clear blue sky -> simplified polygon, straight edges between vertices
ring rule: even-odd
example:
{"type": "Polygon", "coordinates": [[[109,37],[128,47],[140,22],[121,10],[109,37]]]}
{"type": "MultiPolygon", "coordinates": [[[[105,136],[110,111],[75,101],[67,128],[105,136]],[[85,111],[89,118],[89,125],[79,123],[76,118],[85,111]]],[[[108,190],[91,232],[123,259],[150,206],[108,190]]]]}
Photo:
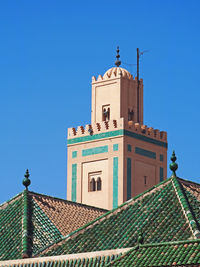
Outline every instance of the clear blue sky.
{"type": "MultiPolygon", "coordinates": [[[[199,101],[200,97],[199,75],[200,67],[200,1],[159,1],[154,0],[148,1],[63,1],[24,1],[0,1],[0,115],[0,204],[23,190],[22,181],[26,168],[30,170],[32,184],[29,190],[63,198],[66,198],[66,183],[67,153],[66,144],[67,128],[73,126],[84,125],[90,122],[91,98],[91,76],[101,74],[114,65],[116,45],[120,45],[121,62],[135,64],[136,60],[136,48],[150,51],[143,55],[141,63],[141,76],[144,80],[144,118],[145,124],[168,132],[168,140],[169,144],[168,159],[175,148],[178,159],[179,168],[177,174],[181,177],[195,181],[200,182],[199,156],[200,146],[200,125],[199,121],[200,109],[199,101]]],[[[134,74],[137,68],[122,65],[134,74]]]]}

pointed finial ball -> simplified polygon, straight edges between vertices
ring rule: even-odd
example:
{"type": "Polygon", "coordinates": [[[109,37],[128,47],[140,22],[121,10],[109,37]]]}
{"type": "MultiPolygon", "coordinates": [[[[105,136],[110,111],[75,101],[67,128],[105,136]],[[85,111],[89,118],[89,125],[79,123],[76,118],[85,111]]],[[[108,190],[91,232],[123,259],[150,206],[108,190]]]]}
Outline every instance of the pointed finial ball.
{"type": "Polygon", "coordinates": [[[120,49],[119,51],[119,47],[118,45],[116,52],[117,52],[115,64],[118,68],[121,64],[121,61],[119,60],[120,56],[119,53],[120,49]]]}
{"type": "Polygon", "coordinates": [[[176,173],[175,172],[178,168],[178,164],[175,162],[177,158],[176,157],[174,150],[171,157],[172,164],[171,162],[170,164],[170,168],[172,171],[174,176],[176,176],[176,173]]]}
{"type": "Polygon", "coordinates": [[[25,175],[24,174],[25,179],[24,177],[22,184],[23,182],[23,184],[26,188],[26,190],[31,183],[30,178],[29,180],[30,173],[29,175],[29,171],[27,168],[25,175]]]}

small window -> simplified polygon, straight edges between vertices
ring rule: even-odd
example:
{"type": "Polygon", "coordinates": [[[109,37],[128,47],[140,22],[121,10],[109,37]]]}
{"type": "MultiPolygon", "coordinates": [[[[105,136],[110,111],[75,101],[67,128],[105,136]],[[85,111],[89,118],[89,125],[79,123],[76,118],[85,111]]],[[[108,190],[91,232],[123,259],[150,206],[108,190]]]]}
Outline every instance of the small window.
{"type": "Polygon", "coordinates": [[[96,191],[96,183],[94,178],[92,178],[90,182],[90,192],[96,191]]]}
{"type": "Polygon", "coordinates": [[[103,121],[107,121],[110,120],[110,105],[105,105],[107,106],[103,106],[102,109],[102,119],[103,121]]]}
{"type": "Polygon", "coordinates": [[[144,176],[144,185],[147,185],[147,176],[144,176]]]}
{"type": "Polygon", "coordinates": [[[102,186],[102,182],[100,177],[98,177],[97,180],[97,191],[101,191],[102,186]]]}
{"type": "Polygon", "coordinates": [[[134,114],[133,109],[128,109],[128,121],[133,121],[134,119],[134,114]]]}
{"type": "Polygon", "coordinates": [[[88,173],[88,192],[90,192],[101,191],[102,189],[102,172],[100,171],[96,171],[98,172],[94,172],[88,173]]]}

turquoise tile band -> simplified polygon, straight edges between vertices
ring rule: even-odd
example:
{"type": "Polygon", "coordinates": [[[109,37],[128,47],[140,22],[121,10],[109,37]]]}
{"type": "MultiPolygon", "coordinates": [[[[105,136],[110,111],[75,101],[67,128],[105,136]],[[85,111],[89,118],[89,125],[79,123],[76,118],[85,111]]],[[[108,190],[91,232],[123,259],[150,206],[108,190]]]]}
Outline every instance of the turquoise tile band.
{"type": "Polygon", "coordinates": [[[118,206],[118,157],[114,157],[113,160],[113,208],[119,207],[118,206]]]}
{"type": "Polygon", "coordinates": [[[76,202],[76,195],[77,179],[77,164],[72,164],[72,189],[71,200],[75,202],[76,202]]]}
{"type": "Polygon", "coordinates": [[[104,146],[92,148],[82,150],[82,156],[88,156],[98,154],[104,153],[108,152],[108,146],[106,146],[108,145],[104,146]]]}
{"type": "Polygon", "coordinates": [[[113,144],[113,151],[118,151],[118,144],[113,144]]]}
{"type": "Polygon", "coordinates": [[[147,150],[137,147],[135,147],[135,153],[140,155],[154,159],[156,159],[156,153],[151,151],[147,150]]]}
{"type": "Polygon", "coordinates": [[[73,151],[72,154],[72,158],[76,158],[77,156],[77,151],[73,151]]]}
{"type": "Polygon", "coordinates": [[[74,144],[83,142],[90,141],[107,138],[112,137],[120,136],[120,135],[124,136],[123,135],[127,136],[140,140],[150,143],[167,148],[168,146],[169,145],[165,142],[159,141],[146,136],[125,130],[121,129],[121,130],[112,131],[104,133],[97,134],[86,136],[81,137],[77,137],[70,139],[68,139],[68,144],[74,144]]]}

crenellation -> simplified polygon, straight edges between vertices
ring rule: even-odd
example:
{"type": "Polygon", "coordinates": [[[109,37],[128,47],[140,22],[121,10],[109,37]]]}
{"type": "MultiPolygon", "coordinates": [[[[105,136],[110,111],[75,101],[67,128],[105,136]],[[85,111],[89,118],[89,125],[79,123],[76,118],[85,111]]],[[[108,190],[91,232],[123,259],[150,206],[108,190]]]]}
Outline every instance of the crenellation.
{"type": "Polygon", "coordinates": [[[154,136],[156,139],[160,137],[160,131],[158,129],[154,129],[154,136]]]}
{"type": "Polygon", "coordinates": [[[93,131],[92,125],[91,124],[87,124],[85,127],[85,133],[89,135],[92,135],[93,131]]]}
{"type": "Polygon", "coordinates": [[[84,134],[85,130],[83,126],[78,126],[77,130],[77,134],[78,136],[82,134],[84,134]]]}
{"type": "Polygon", "coordinates": [[[92,76],[92,82],[96,82],[97,80],[95,76],[92,76]]]}
{"type": "Polygon", "coordinates": [[[138,123],[133,123],[135,122],[131,121],[125,123],[124,118],[121,118],[117,120],[103,121],[99,123],[96,123],[92,125],[88,123],[85,127],[83,126],[78,126],[76,131],[76,128],[69,128],[68,131],[68,139],[76,137],[87,136],[102,133],[109,131],[114,131],[120,129],[125,129],[132,132],[146,136],[150,138],[151,138],[165,142],[167,142],[167,133],[164,131],[159,131],[158,129],[154,129],[151,127],[147,127],[147,125],[142,125],[138,123]]]}
{"type": "Polygon", "coordinates": [[[96,123],[95,125],[98,131],[102,130],[101,129],[101,127],[100,123],[96,123]]]}
{"type": "Polygon", "coordinates": [[[167,142],[167,132],[165,131],[161,131],[160,134],[160,138],[165,141],[167,142]]]}
{"type": "Polygon", "coordinates": [[[108,128],[104,120],[101,124],[101,129],[103,132],[107,130],[108,128]]]}
{"type": "Polygon", "coordinates": [[[117,120],[113,120],[113,124],[114,128],[117,128],[117,120]]]}
{"type": "Polygon", "coordinates": [[[147,135],[151,137],[151,138],[154,137],[154,129],[151,127],[150,126],[147,130],[147,135]]]}
{"type": "Polygon", "coordinates": [[[97,79],[97,81],[102,81],[103,79],[102,75],[99,75],[97,79]]]}

